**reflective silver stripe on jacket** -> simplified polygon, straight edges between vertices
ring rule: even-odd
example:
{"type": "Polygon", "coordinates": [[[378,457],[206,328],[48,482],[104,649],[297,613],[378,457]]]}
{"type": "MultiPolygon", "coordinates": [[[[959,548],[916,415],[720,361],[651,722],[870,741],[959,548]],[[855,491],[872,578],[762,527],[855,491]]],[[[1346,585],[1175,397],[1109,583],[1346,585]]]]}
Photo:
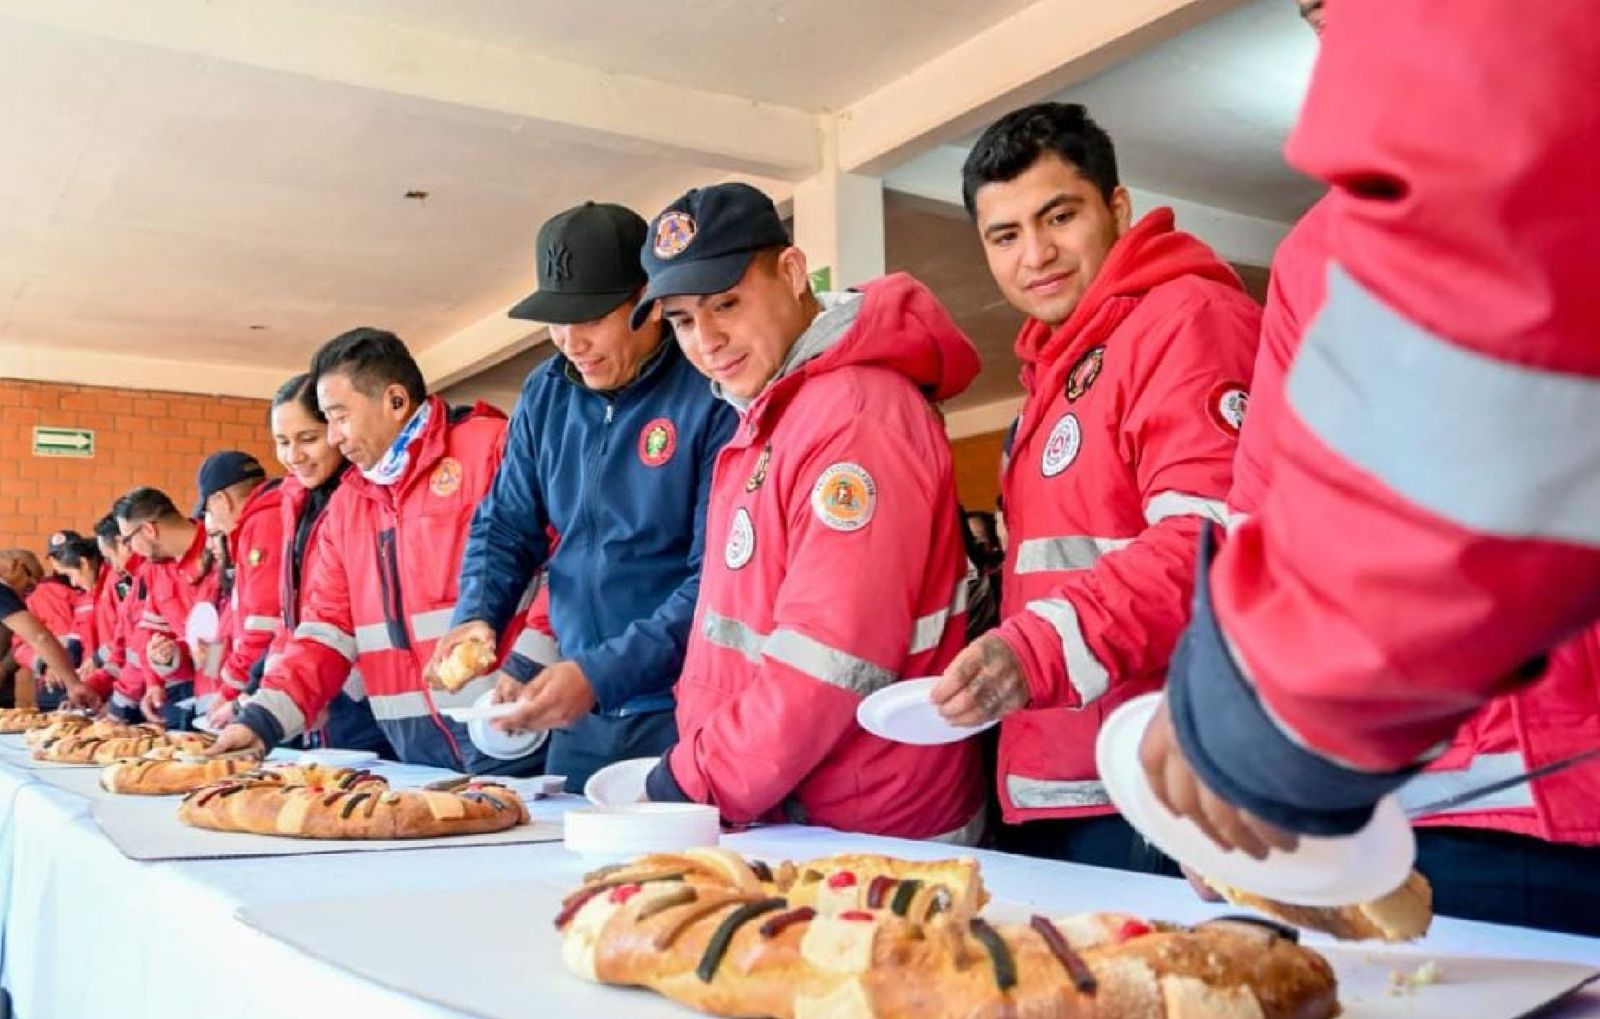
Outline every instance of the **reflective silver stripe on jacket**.
{"type": "Polygon", "coordinates": [[[975,575],[975,569],[969,565],[968,571],[957,584],[955,594],[950,606],[919,618],[914,622],[908,656],[924,653],[937,647],[942,640],[950,620],[967,612],[969,596],[969,584],[975,575]]]}
{"type": "Polygon", "coordinates": [[[1111,801],[1103,783],[1097,780],[1047,780],[1009,774],[1004,777],[1008,796],[1014,806],[1026,809],[1051,809],[1108,806],[1111,801]]]}
{"type": "MultiPolygon", "coordinates": [[[[1397,791],[1402,807],[1410,811],[1500,780],[1519,775],[1529,770],[1521,752],[1511,752],[1478,754],[1462,769],[1421,772],[1397,791]]],[[[1534,808],[1535,800],[1531,783],[1523,783],[1452,809],[1443,813],[1473,812],[1498,809],[1534,808]]]]}
{"type": "Polygon", "coordinates": [[[493,688],[492,676],[479,677],[453,693],[441,690],[413,691],[391,694],[368,694],[367,701],[376,719],[392,721],[431,715],[430,705],[436,709],[471,706],[485,691],[493,688]]]}
{"type": "Polygon", "coordinates": [[[331,624],[316,622],[303,622],[296,628],[295,636],[322,644],[339,654],[348,661],[354,661],[357,650],[357,642],[353,635],[331,624]]]}
{"type": "Polygon", "coordinates": [[[280,621],[278,617],[253,615],[245,618],[244,627],[246,631],[273,633],[277,628],[280,621]]]}
{"type": "Polygon", "coordinates": [[[244,691],[249,685],[248,677],[242,679],[238,677],[231,668],[225,665],[219,672],[219,677],[223,683],[236,690],[244,691]]]}
{"type": "Polygon", "coordinates": [[[1147,522],[1152,525],[1174,516],[1198,516],[1226,527],[1230,518],[1228,508],[1224,500],[1205,497],[1189,493],[1168,490],[1158,493],[1146,503],[1144,513],[1147,522]]]}
{"type": "Polygon", "coordinates": [[[412,635],[417,641],[436,640],[443,637],[449,630],[456,606],[450,605],[413,614],[410,618],[412,635]]]}
{"type": "Polygon", "coordinates": [[[759,664],[764,655],[823,682],[865,696],[893,682],[898,678],[896,673],[791,629],[779,629],[770,635],[764,635],[737,621],[708,611],[702,624],[702,633],[712,643],[738,652],[754,664],[759,664]]]}
{"type": "Polygon", "coordinates": [[[1078,570],[1090,568],[1105,554],[1125,548],[1132,542],[1133,538],[1112,538],[1078,535],[1027,539],[1018,545],[1015,570],[1017,574],[1078,570]]]}
{"type": "Polygon", "coordinates": [[[391,639],[388,624],[381,623],[363,624],[355,627],[353,637],[356,650],[361,654],[384,650],[392,650],[396,646],[391,639]]]}
{"type": "Polygon", "coordinates": [[[305,716],[293,699],[286,692],[276,689],[262,688],[250,697],[250,704],[262,707],[274,717],[283,731],[283,738],[287,740],[304,732],[306,725],[305,716]]]}
{"type": "Polygon", "coordinates": [[[1070,600],[1050,598],[1031,601],[1024,608],[1050,623],[1061,640],[1067,677],[1078,694],[1081,704],[1086,705],[1096,700],[1107,691],[1110,681],[1109,673],[1087,645],[1075,607],[1070,600]]]}
{"type": "Polygon", "coordinates": [[[1518,537],[1539,537],[1600,547],[1600,379],[1537,369],[1489,358],[1451,343],[1397,314],[1337,265],[1329,265],[1327,296],[1288,375],[1288,403],[1316,436],[1351,464],[1375,476],[1399,496],[1468,530],[1518,537]]]}
{"type": "Polygon", "coordinates": [[[513,645],[513,652],[541,665],[547,665],[559,660],[560,654],[556,640],[550,634],[526,628],[518,637],[513,645]]]}

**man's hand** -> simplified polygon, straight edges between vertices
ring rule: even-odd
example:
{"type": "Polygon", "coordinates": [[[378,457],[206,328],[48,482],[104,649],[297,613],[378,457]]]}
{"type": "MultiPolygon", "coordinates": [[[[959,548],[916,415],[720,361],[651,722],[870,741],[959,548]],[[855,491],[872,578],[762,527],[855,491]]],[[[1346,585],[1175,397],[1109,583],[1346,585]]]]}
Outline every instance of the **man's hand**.
{"type": "Polygon", "coordinates": [[[431,684],[436,684],[435,677],[439,668],[450,656],[457,646],[470,639],[475,639],[487,645],[491,650],[496,648],[497,635],[493,628],[486,622],[474,620],[462,624],[451,629],[436,643],[431,656],[423,671],[423,678],[431,684]]]}
{"type": "Polygon", "coordinates": [[[1291,852],[1298,844],[1297,836],[1268,823],[1224,800],[1206,786],[1184,756],[1171,721],[1167,703],[1164,697],[1144,736],[1140,749],[1140,759],[1155,796],[1177,815],[1189,817],[1212,841],[1227,850],[1238,849],[1255,859],[1264,859],[1273,848],[1291,852]]]}
{"type": "Polygon", "coordinates": [[[495,674],[495,686],[492,693],[491,700],[492,704],[510,703],[516,701],[525,687],[524,683],[502,670],[495,674]]]}
{"type": "Polygon", "coordinates": [[[67,684],[66,696],[69,703],[78,708],[92,711],[100,709],[103,700],[97,693],[82,682],[72,682],[67,684]]]}
{"type": "Polygon", "coordinates": [[[236,713],[236,702],[231,700],[219,700],[209,711],[206,717],[206,726],[215,731],[219,732],[233,724],[236,713]]]}
{"type": "Polygon", "coordinates": [[[214,743],[201,752],[204,756],[213,757],[240,751],[253,751],[264,755],[268,749],[258,735],[246,725],[234,723],[222,729],[214,743]]]}
{"type": "Polygon", "coordinates": [[[164,686],[158,679],[147,684],[146,688],[140,703],[142,712],[148,721],[155,723],[160,723],[164,721],[163,708],[166,702],[166,698],[164,686]]]}
{"type": "Polygon", "coordinates": [[[1030,694],[1020,663],[1005,641],[992,634],[986,634],[971,644],[955,657],[931,692],[932,701],[946,722],[958,726],[974,726],[986,723],[1027,706],[1030,694]]]}
{"type": "Polygon", "coordinates": [[[68,689],[68,684],[62,677],[57,674],[56,670],[44,666],[38,675],[39,682],[46,690],[55,691],[63,691],[68,689]]]}
{"type": "Polygon", "coordinates": [[[568,727],[595,707],[596,698],[591,686],[578,665],[570,661],[562,661],[549,666],[522,688],[517,697],[518,711],[495,721],[496,726],[509,733],[568,727]]]}
{"type": "Polygon", "coordinates": [[[164,634],[155,634],[149,641],[146,648],[147,660],[153,665],[165,668],[176,664],[178,653],[178,646],[172,638],[164,634]]]}

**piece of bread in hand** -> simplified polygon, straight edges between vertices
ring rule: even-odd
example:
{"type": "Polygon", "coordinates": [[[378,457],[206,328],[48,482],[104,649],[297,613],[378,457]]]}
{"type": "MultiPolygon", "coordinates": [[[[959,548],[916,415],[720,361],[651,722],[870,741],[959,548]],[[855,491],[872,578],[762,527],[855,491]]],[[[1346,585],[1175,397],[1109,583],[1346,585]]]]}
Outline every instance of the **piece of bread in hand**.
{"type": "Polygon", "coordinates": [[[449,692],[456,692],[474,679],[488,671],[494,666],[496,659],[495,651],[487,642],[477,638],[468,638],[457,644],[435,670],[432,678],[449,692]]]}
{"type": "Polygon", "coordinates": [[[1243,890],[1208,880],[1207,884],[1230,902],[1250,908],[1295,926],[1324,932],[1342,940],[1379,940],[1394,942],[1415,940],[1427,933],[1432,917],[1431,886],[1420,873],[1413,871],[1404,883],[1383,897],[1369,902],[1339,907],[1321,907],[1297,905],[1273,901],[1243,890]]]}

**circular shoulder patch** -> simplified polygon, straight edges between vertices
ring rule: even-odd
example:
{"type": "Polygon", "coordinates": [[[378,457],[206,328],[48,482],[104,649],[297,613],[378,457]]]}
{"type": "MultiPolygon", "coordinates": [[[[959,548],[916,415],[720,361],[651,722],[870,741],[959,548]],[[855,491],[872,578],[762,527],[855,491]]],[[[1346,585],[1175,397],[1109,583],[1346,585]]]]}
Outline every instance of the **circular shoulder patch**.
{"type": "Polygon", "coordinates": [[[1067,413],[1057,423],[1051,431],[1044,446],[1041,461],[1041,472],[1046,477],[1053,477],[1060,474],[1075,460],[1081,445],[1081,428],[1075,414],[1067,413]]]}
{"type": "Polygon", "coordinates": [[[696,234],[696,225],[694,220],[687,212],[673,211],[664,214],[658,222],[653,244],[653,252],[660,259],[672,259],[683,253],[692,242],[696,234]]]}
{"type": "Polygon", "coordinates": [[[818,519],[829,528],[847,532],[859,530],[869,523],[875,510],[876,496],[875,482],[864,468],[852,462],[840,462],[829,466],[821,474],[812,491],[811,504],[818,519]]]}
{"type": "Polygon", "coordinates": [[[755,548],[755,537],[752,519],[746,508],[741,506],[736,510],[730,527],[724,554],[725,565],[731,570],[739,570],[751,561],[755,548]]]}
{"type": "Polygon", "coordinates": [[[439,462],[430,477],[429,488],[433,495],[441,497],[449,496],[458,490],[462,482],[462,466],[454,457],[446,457],[439,462]]]}
{"type": "Polygon", "coordinates": [[[676,431],[674,423],[668,418],[663,417],[652,420],[641,429],[638,442],[638,454],[641,461],[648,467],[659,467],[670,460],[676,450],[676,431]]]}
{"type": "Polygon", "coordinates": [[[1206,410],[1214,424],[1230,437],[1238,437],[1248,409],[1249,396],[1247,388],[1240,382],[1225,382],[1214,387],[1208,396],[1206,410]]]}

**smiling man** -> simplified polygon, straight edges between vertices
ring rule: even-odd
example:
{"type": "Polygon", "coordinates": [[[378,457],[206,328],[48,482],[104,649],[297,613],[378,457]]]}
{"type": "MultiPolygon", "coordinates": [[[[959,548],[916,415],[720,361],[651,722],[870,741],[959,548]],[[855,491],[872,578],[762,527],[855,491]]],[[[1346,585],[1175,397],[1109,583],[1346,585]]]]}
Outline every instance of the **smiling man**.
{"type": "Polygon", "coordinates": [[[655,313],[631,321],[647,278],[638,258],[647,225],[637,213],[619,205],[588,202],[551,218],[538,233],[538,290],[511,311],[512,317],[546,322],[559,355],[529,374],[511,423],[505,459],[475,517],[460,570],[460,598],[453,628],[435,651],[436,663],[469,636],[497,647],[538,571],[548,570],[550,635],[534,617],[511,650],[497,696],[518,701],[518,711],[501,724],[512,729],[552,729],[547,770],[567,777],[569,791],[579,791],[593,771],[624,758],[658,755],[676,740],[672,697],[699,588],[705,509],[713,462],[733,430],[734,412],[716,400],[655,313]]]}
{"type": "Polygon", "coordinates": [[[1236,275],[1207,245],[1175,229],[1172,211],[1158,208],[1133,225],[1128,192],[1119,182],[1112,142],[1080,106],[1047,102],[1012,112],[984,132],[963,169],[963,191],[995,280],[1009,303],[1029,316],[1016,341],[1028,396],[1008,444],[1002,490],[1010,539],[1003,575],[1003,626],[972,643],[948,668],[933,697],[950,720],[972,723],[1003,716],[997,779],[1006,822],[1001,843],[1013,851],[1123,869],[1169,869],[1112,809],[1093,763],[1102,718],[1124,700],[1160,687],[1188,610],[1198,530],[1208,521],[1222,522],[1261,316],[1236,275]]]}

